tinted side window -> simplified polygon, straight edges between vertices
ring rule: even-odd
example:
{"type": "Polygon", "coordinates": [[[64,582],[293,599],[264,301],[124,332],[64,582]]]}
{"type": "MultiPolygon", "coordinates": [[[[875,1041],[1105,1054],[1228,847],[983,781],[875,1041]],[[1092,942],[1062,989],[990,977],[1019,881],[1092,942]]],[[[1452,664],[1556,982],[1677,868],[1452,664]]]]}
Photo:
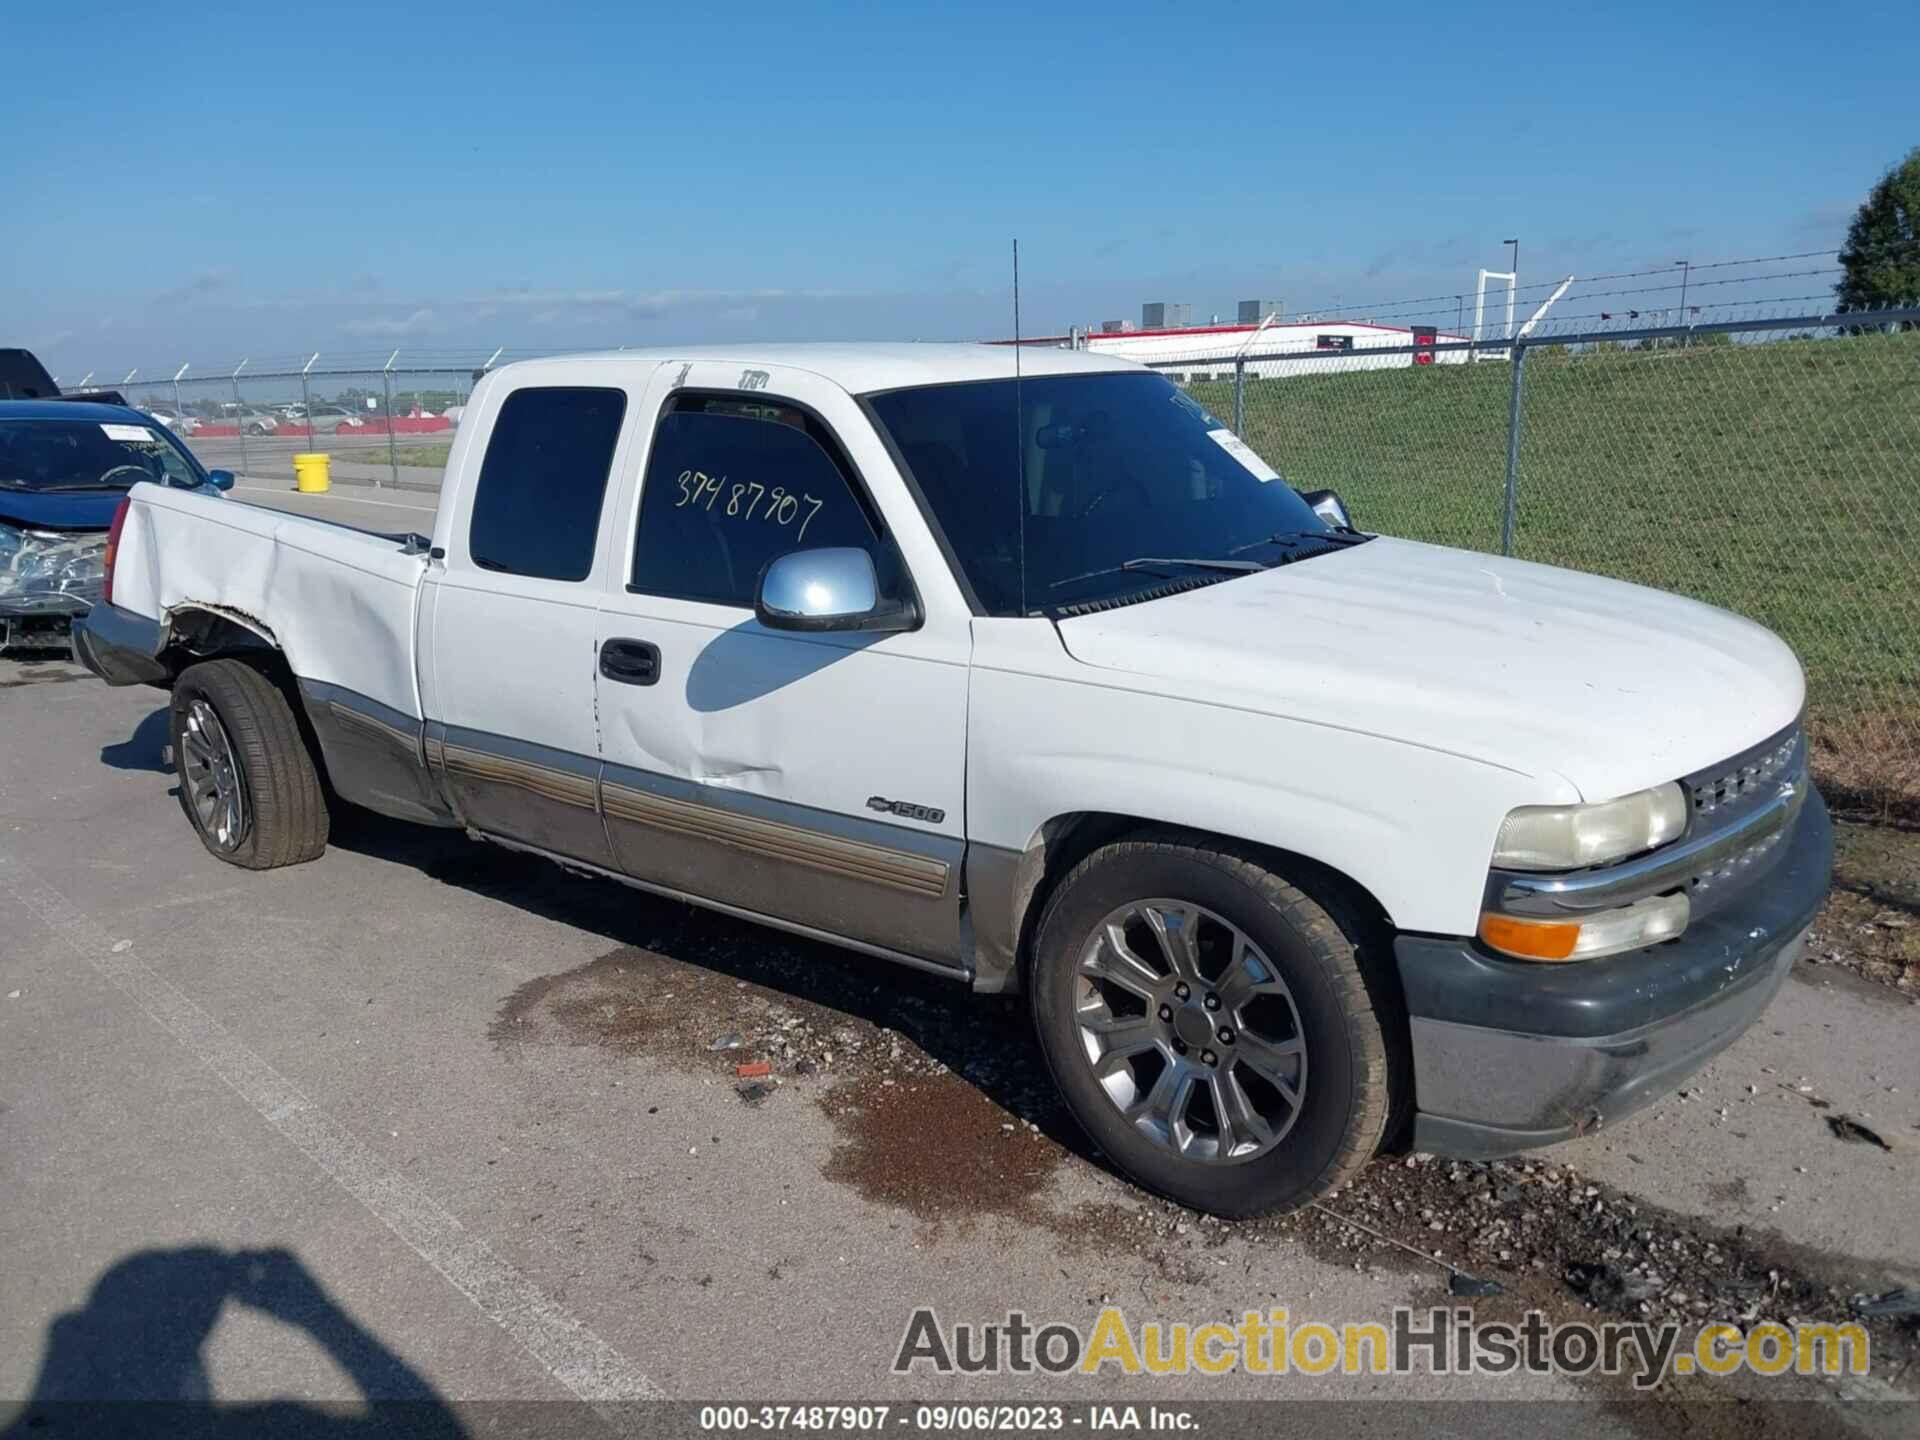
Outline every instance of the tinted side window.
{"type": "Polygon", "coordinates": [[[882,584],[887,585],[897,569],[864,500],[827,446],[833,442],[804,413],[771,401],[751,403],[689,397],[663,418],[655,435],[646,473],[630,589],[642,593],[751,608],[759,575],[770,560],[791,550],[844,546],[865,549],[873,556],[882,584]]]}
{"type": "Polygon", "coordinates": [[[469,549],[475,563],[490,570],[565,581],[580,581],[590,573],[601,509],[625,406],[625,393],[619,390],[556,387],[520,389],[509,396],[497,416],[477,483],[469,534],[469,549]]]}

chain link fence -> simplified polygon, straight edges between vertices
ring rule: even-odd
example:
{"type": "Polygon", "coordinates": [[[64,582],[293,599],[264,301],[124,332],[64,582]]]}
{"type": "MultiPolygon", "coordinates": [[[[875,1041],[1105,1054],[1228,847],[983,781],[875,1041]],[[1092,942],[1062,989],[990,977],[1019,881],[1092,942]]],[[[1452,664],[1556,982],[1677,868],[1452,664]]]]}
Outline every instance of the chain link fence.
{"type": "Polygon", "coordinates": [[[1686,594],[1752,618],[1784,636],[1807,669],[1815,760],[1824,784],[1843,803],[1880,814],[1920,815],[1920,309],[1857,315],[1810,315],[1643,330],[1575,331],[1527,335],[1490,353],[1465,346],[1376,349],[1350,359],[1313,354],[1248,361],[1207,354],[1156,362],[1302,489],[1336,488],[1366,529],[1591,571],[1686,594]],[[1431,350],[1463,352],[1468,363],[1423,358],[1431,350]]]}
{"type": "Polygon", "coordinates": [[[218,376],[184,374],[160,380],[123,382],[118,388],[131,403],[160,417],[188,443],[205,465],[260,478],[293,478],[293,455],[314,450],[330,454],[336,479],[403,488],[435,489],[476,372],[485,368],[478,359],[462,363],[354,368],[246,368],[218,376]]]}
{"type": "MultiPolygon", "coordinates": [[[[1808,670],[1816,762],[1831,795],[1855,808],[1920,818],[1920,308],[1861,314],[1801,314],[1654,328],[1548,329],[1483,343],[1371,344],[1347,353],[1194,354],[1150,361],[1232,426],[1299,489],[1338,489],[1366,529],[1601,573],[1693,596],[1753,618],[1787,638],[1808,670]]],[[[169,417],[208,466],[291,481],[294,453],[327,450],[338,480],[434,490],[466,398],[489,357],[447,354],[356,369],[289,364],[121,383],[129,401],[169,417]]]]}

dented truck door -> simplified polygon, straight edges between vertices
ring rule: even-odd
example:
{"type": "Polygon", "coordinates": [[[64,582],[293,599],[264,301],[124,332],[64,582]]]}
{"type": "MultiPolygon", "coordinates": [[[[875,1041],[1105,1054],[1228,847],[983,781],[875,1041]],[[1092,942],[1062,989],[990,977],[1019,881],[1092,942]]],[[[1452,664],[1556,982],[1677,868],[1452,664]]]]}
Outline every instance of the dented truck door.
{"type": "Polygon", "coordinates": [[[663,367],[636,443],[644,448],[614,520],[619,547],[599,618],[597,690],[605,822],[617,865],[643,883],[955,971],[964,971],[960,924],[969,615],[951,603],[952,586],[916,586],[912,528],[922,525],[871,426],[845,391],[805,371],[705,360],[663,367]],[[919,627],[905,633],[769,629],[754,618],[755,587],[767,562],[792,550],[855,546],[871,555],[882,589],[920,608],[919,627]]]}
{"type": "Polygon", "coordinates": [[[557,856],[612,866],[597,803],[598,757],[593,715],[594,685],[591,655],[602,572],[603,507],[616,489],[622,442],[642,384],[610,383],[605,371],[579,362],[558,362],[495,382],[469,410],[463,437],[468,448],[484,441],[484,454],[459,446],[448,467],[459,481],[449,488],[435,536],[439,552],[423,602],[420,639],[423,688],[430,698],[427,752],[462,823],[557,856]]]}

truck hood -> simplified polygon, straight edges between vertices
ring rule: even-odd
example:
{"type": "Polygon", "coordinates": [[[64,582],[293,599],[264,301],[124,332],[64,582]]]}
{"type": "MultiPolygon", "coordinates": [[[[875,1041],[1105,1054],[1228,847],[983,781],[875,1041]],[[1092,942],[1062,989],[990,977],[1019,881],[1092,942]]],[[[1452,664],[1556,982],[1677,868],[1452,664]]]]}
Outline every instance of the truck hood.
{"type": "Polygon", "coordinates": [[[1609,798],[1702,769],[1768,737],[1796,719],[1804,700],[1804,676],[1791,650],[1767,629],[1726,611],[1653,589],[1549,566],[1385,538],[1168,598],[1060,621],[1058,629],[1069,655],[1085,665],[1139,676],[1172,694],[1372,734],[1537,776],[1565,778],[1586,800],[1609,798]]]}

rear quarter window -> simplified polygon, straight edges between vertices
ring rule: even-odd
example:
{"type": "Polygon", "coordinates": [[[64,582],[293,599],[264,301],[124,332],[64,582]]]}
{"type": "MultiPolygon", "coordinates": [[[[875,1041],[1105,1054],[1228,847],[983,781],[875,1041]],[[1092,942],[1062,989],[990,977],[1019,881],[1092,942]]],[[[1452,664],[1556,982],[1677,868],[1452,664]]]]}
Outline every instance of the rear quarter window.
{"type": "Polygon", "coordinates": [[[476,487],[468,536],[468,552],[476,565],[492,571],[563,581],[583,581],[591,571],[603,501],[626,405],[624,390],[574,387],[531,387],[514,391],[502,405],[491,434],[476,487]]]}

